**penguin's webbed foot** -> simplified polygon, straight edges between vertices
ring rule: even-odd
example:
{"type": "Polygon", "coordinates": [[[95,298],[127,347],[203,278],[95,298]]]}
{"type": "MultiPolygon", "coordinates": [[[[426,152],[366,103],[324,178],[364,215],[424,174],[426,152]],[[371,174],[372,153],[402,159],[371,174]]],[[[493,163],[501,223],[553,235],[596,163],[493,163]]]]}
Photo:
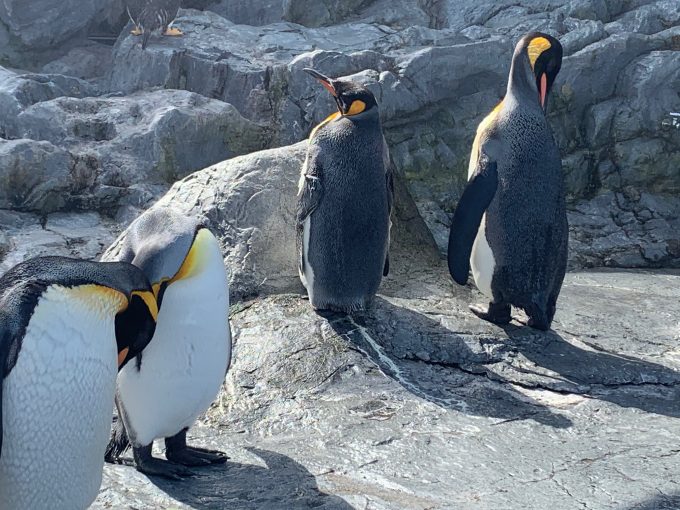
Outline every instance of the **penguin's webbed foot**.
{"type": "Polygon", "coordinates": [[[152,444],[139,448],[133,448],[133,452],[136,470],[148,476],[157,476],[172,480],[181,480],[194,475],[194,473],[185,467],[152,457],[152,444]]]}
{"type": "Polygon", "coordinates": [[[469,309],[477,316],[482,319],[498,325],[505,325],[510,323],[512,319],[511,312],[511,306],[508,304],[503,304],[489,303],[488,308],[485,308],[481,305],[474,304],[469,306],[469,309]]]}
{"type": "Polygon", "coordinates": [[[551,325],[552,321],[548,316],[546,312],[536,309],[538,310],[525,310],[528,316],[528,321],[527,319],[526,325],[532,328],[542,331],[547,331],[551,329],[551,325]]]}
{"type": "Polygon", "coordinates": [[[131,32],[130,33],[135,36],[140,36],[143,34],[143,30],[140,28],[136,26],[131,30],[131,32]]]}
{"type": "Polygon", "coordinates": [[[173,27],[169,27],[165,30],[163,35],[168,36],[172,36],[176,37],[179,36],[183,36],[184,34],[180,29],[173,27]]]}
{"type": "Polygon", "coordinates": [[[172,480],[181,480],[188,477],[194,476],[194,473],[185,467],[174,463],[162,460],[162,459],[151,458],[140,463],[136,463],[136,469],[147,476],[157,476],[172,480]]]}
{"type": "Polygon", "coordinates": [[[196,467],[225,463],[228,459],[227,455],[219,451],[187,446],[186,440],[187,429],[185,428],[174,436],[165,439],[166,449],[166,458],[171,462],[185,466],[192,467],[196,467]]]}
{"type": "Polygon", "coordinates": [[[222,452],[217,451],[191,447],[188,446],[182,449],[170,449],[166,450],[166,458],[171,462],[189,467],[198,467],[213,464],[221,464],[226,463],[228,459],[227,455],[222,452]]]}

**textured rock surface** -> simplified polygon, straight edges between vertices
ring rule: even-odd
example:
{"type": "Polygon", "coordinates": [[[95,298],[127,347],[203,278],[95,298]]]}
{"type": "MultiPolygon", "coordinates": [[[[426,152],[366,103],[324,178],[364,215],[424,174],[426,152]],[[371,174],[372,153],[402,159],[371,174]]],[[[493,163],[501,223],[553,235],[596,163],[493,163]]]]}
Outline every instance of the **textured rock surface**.
{"type": "Polygon", "coordinates": [[[479,299],[477,292],[449,286],[442,266],[422,271],[422,265],[398,264],[396,274],[386,280],[375,311],[355,318],[319,317],[297,296],[283,295],[237,305],[232,310],[235,350],[234,363],[221,396],[193,434],[195,443],[226,449],[232,458],[225,467],[196,471],[196,478],[178,483],[147,480],[129,467],[107,466],[100,496],[94,508],[281,508],[374,509],[516,508],[570,510],[581,507],[594,509],[675,508],[678,454],[680,361],[676,343],[680,337],[679,274],[616,272],[568,274],[553,333],[543,334],[514,325],[503,330],[482,323],[466,310],[466,303],[479,299]]]}
{"type": "Polygon", "coordinates": [[[36,103],[25,108],[5,126],[5,135],[22,139],[0,145],[0,158],[9,160],[9,165],[0,171],[0,206],[45,213],[61,210],[103,210],[114,216],[120,205],[144,206],[155,199],[179,178],[213,163],[241,154],[259,150],[267,144],[267,130],[243,118],[233,106],[184,91],[159,90],[120,97],[75,98],[61,97],[36,103]],[[42,182],[39,188],[34,187],[36,182],[42,182]]]}

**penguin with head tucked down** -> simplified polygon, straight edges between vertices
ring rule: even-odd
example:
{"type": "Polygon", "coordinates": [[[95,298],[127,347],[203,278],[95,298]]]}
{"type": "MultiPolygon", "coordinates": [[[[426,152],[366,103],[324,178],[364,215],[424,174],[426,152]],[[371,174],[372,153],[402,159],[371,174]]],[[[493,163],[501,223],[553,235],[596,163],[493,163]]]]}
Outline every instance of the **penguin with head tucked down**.
{"type": "Polygon", "coordinates": [[[123,263],[98,263],[58,257],[43,257],[29,260],[16,266],[0,278],[0,507],[5,510],[48,509],[85,509],[95,500],[101,483],[104,454],[110,427],[117,371],[146,347],[153,334],[157,312],[156,301],[149,283],[143,273],[132,265],[123,263]]]}
{"type": "Polygon", "coordinates": [[[106,455],[107,462],[116,462],[131,443],[136,468],[143,473],[170,478],[179,478],[193,474],[184,466],[199,466],[226,462],[227,456],[220,452],[187,446],[186,439],[187,430],[215,399],[225,378],[231,358],[231,339],[229,323],[229,292],[227,275],[219,243],[213,234],[196,220],[168,208],[159,208],[147,212],[131,224],[104,258],[129,262],[140,268],[150,280],[159,303],[158,323],[153,340],[134,362],[127,365],[118,376],[116,403],[119,415],[106,455]],[[160,437],[165,440],[167,461],[152,457],[152,442],[160,437]]]}
{"type": "Polygon", "coordinates": [[[529,317],[529,325],[542,330],[549,329],[556,311],[556,304],[566,270],[568,239],[568,227],[560,153],[546,117],[548,95],[561,66],[562,48],[558,40],[548,34],[532,33],[521,38],[515,49],[505,98],[479,125],[472,149],[467,185],[456,209],[451,227],[448,252],[448,264],[453,279],[460,284],[466,284],[471,264],[476,286],[491,300],[488,309],[471,305],[471,310],[481,318],[501,325],[511,321],[511,305],[523,309],[529,317]]]}
{"type": "Polygon", "coordinates": [[[388,149],[383,135],[377,102],[374,96],[365,86],[349,81],[331,79],[312,69],[304,69],[318,80],[334,98],[338,109],[312,131],[309,140],[309,147],[299,184],[297,218],[297,242],[299,273],[314,308],[348,312],[365,309],[375,296],[383,276],[387,276],[389,269],[388,253],[391,223],[390,218],[393,200],[393,183],[388,149]]]}
{"type": "Polygon", "coordinates": [[[152,32],[159,29],[164,36],[181,36],[184,34],[178,29],[170,26],[177,16],[181,4],[181,0],[126,0],[127,11],[130,18],[134,25],[132,32],[133,35],[142,36],[142,50],[147,47],[152,32]]]}

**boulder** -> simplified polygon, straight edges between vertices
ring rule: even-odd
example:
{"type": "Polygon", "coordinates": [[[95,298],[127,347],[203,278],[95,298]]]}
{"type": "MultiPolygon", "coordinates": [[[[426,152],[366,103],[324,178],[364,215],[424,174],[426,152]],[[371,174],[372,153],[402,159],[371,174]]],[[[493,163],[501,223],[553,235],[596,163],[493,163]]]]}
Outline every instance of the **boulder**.
{"type": "Polygon", "coordinates": [[[20,138],[19,130],[16,124],[17,117],[24,110],[34,104],[64,96],[80,98],[96,94],[95,89],[88,83],[79,79],[56,74],[40,74],[16,72],[0,66],[0,137],[9,138],[20,138]]]}
{"type": "Polygon", "coordinates": [[[104,0],[63,0],[56,2],[52,0],[4,0],[0,4],[0,20],[9,30],[12,37],[17,39],[28,49],[47,49],[65,41],[77,34],[84,31],[90,24],[110,14],[110,1],[104,0]]]}
{"type": "Polygon", "coordinates": [[[96,213],[56,213],[43,216],[0,209],[0,275],[15,265],[31,257],[54,255],[90,259],[97,259],[120,231],[120,227],[114,222],[96,213]]]}
{"type": "Polygon", "coordinates": [[[15,117],[10,134],[31,140],[11,144],[0,149],[15,156],[6,169],[20,184],[19,192],[7,178],[6,185],[0,184],[0,193],[16,195],[12,206],[44,213],[59,210],[101,210],[114,217],[120,205],[143,206],[154,200],[175,181],[210,164],[263,148],[269,142],[267,129],[243,118],[233,106],[186,91],[160,90],[140,93],[125,97],[92,97],[84,98],[64,97],[40,102],[26,108],[15,117]],[[54,147],[48,155],[56,152],[61,157],[50,165],[43,164],[45,147],[54,147]],[[45,198],[35,198],[35,193],[45,194],[46,187],[55,195],[48,206],[45,198]],[[22,150],[25,146],[37,147],[32,153],[22,150]],[[22,195],[24,188],[34,194],[30,197],[22,195]],[[33,189],[36,183],[42,183],[41,187],[33,189]]]}

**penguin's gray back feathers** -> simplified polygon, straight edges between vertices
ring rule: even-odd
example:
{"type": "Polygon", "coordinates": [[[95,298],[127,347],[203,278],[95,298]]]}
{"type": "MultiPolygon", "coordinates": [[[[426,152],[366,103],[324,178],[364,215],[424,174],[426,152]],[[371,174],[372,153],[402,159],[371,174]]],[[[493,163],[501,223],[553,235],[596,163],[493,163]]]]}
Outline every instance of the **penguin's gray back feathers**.
{"type": "Polygon", "coordinates": [[[183,214],[169,207],[160,207],[148,211],[134,221],[110,248],[102,256],[102,261],[113,260],[132,263],[143,271],[152,283],[157,283],[163,280],[172,278],[179,270],[191,248],[197,232],[203,226],[201,220],[191,216],[183,214]]]}

